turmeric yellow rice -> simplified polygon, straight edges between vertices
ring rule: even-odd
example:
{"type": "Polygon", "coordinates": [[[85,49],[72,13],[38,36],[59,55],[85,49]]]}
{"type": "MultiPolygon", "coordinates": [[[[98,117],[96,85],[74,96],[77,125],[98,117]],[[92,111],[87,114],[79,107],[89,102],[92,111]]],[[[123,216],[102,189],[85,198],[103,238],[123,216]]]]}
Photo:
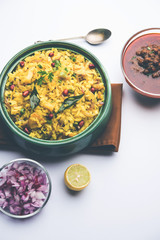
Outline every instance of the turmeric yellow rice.
{"type": "Polygon", "coordinates": [[[104,103],[104,94],[105,88],[100,75],[93,63],[80,54],[67,50],[54,48],[48,50],[38,51],[19,62],[15,70],[11,73],[9,73],[5,89],[5,105],[8,112],[14,123],[22,130],[31,137],[48,140],[59,140],[72,137],[85,130],[94,120],[98,115],[100,110],[104,103]]]}

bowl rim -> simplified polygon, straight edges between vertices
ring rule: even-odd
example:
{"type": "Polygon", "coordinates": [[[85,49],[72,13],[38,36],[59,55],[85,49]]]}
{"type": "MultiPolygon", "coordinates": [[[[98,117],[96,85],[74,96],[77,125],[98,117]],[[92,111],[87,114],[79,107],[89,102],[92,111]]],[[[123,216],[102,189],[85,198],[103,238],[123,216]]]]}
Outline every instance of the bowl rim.
{"type": "Polygon", "coordinates": [[[156,27],[158,28],[154,27],[156,28],[149,28],[141,30],[132,35],[125,43],[122,49],[121,53],[121,57],[120,62],[121,62],[120,66],[121,64],[121,69],[126,81],[132,88],[134,90],[140,94],[142,94],[144,96],[152,98],[160,98],[160,93],[158,94],[155,93],[151,93],[147,91],[143,90],[135,85],[135,84],[130,80],[125,72],[123,65],[124,56],[127,49],[130,44],[136,39],[141,36],[147,35],[146,34],[148,33],[146,32],[151,32],[147,34],[159,33],[160,35],[160,28],[156,27]],[[159,32],[155,32],[158,31],[159,31],[159,32]]]}
{"type": "Polygon", "coordinates": [[[77,45],[71,43],[59,41],[46,41],[31,45],[25,48],[20,51],[10,59],[3,69],[1,73],[0,80],[0,112],[5,122],[11,131],[22,138],[26,141],[28,141],[37,145],[50,146],[54,146],[65,145],[75,142],[84,137],[92,132],[95,126],[99,126],[102,122],[104,117],[108,115],[110,111],[112,93],[111,92],[111,86],[109,78],[107,73],[105,69],[98,59],[98,58],[94,56],[91,52],[77,45]],[[50,49],[52,48],[56,48],[70,50],[77,53],[81,54],[87,58],[95,64],[97,69],[100,74],[105,85],[105,103],[100,111],[101,112],[91,124],[82,132],[78,134],[73,137],[67,139],[57,140],[48,140],[33,138],[29,136],[15,125],[15,124],[11,119],[5,107],[3,102],[4,94],[4,90],[7,79],[8,73],[13,71],[14,67],[16,66],[19,61],[37,51],[41,51],[45,49],[50,49]]]}
{"type": "Polygon", "coordinates": [[[18,219],[22,219],[31,217],[35,215],[41,211],[48,201],[50,197],[52,189],[52,184],[50,176],[48,172],[44,166],[38,162],[32,159],[26,158],[17,158],[12,160],[7,163],[6,163],[1,167],[0,168],[0,172],[6,167],[15,162],[29,162],[31,164],[35,165],[37,168],[37,166],[46,174],[48,181],[49,190],[48,191],[47,197],[46,197],[44,202],[43,205],[33,212],[34,213],[23,215],[15,215],[6,211],[1,207],[0,206],[0,211],[6,215],[10,217],[16,218],[18,219]]]}

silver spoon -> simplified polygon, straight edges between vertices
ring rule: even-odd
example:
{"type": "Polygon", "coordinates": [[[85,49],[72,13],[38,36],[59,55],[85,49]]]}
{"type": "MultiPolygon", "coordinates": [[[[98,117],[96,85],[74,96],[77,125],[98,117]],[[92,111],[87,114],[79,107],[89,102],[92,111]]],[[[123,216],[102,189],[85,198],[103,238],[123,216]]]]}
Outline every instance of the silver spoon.
{"type": "Polygon", "coordinates": [[[84,41],[86,41],[91,44],[94,45],[100,44],[106,40],[111,36],[111,31],[107,29],[101,28],[100,29],[96,29],[91,31],[85,36],[73,37],[69,38],[59,39],[56,41],[62,41],[76,39],[82,38],[86,40],[84,41]]]}

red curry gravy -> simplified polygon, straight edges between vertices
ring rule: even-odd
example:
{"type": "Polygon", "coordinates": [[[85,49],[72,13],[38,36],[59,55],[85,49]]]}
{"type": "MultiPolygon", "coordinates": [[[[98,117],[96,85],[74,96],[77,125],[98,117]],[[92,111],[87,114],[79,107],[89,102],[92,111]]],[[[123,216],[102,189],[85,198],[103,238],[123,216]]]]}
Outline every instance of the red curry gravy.
{"type": "Polygon", "coordinates": [[[123,67],[126,74],[131,83],[143,91],[148,92],[152,94],[160,94],[160,67],[160,57],[159,53],[160,47],[160,34],[158,33],[150,33],[152,34],[148,34],[141,36],[133,41],[127,48],[123,59],[123,67]],[[143,49],[147,49],[151,51],[151,56],[153,52],[154,53],[152,50],[154,46],[158,48],[158,50],[155,57],[153,53],[152,60],[153,61],[157,62],[157,65],[155,65],[156,70],[152,68],[150,72],[145,65],[146,69],[137,61],[138,57],[142,59],[142,61],[145,60],[142,55],[137,57],[138,53],[142,51],[143,49]],[[155,70],[156,72],[153,71],[155,70]]]}

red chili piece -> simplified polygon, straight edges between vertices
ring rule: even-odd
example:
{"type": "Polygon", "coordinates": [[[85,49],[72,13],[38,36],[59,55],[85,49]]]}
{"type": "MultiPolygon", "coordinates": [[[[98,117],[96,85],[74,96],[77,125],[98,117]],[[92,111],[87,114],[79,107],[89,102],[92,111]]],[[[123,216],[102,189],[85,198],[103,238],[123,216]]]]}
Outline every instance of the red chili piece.
{"type": "Polygon", "coordinates": [[[13,83],[10,87],[10,91],[11,89],[13,92],[15,85],[13,83]]]}
{"type": "Polygon", "coordinates": [[[81,127],[84,125],[84,121],[82,121],[84,120],[80,121],[78,125],[81,127]]]}
{"type": "Polygon", "coordinates": [[[53,118],[53,114],[51,112],[48,116],[49,119],[52,119],[53,118]]]}
{"type": "Polygon", "coordinates": [[[92,94],[93,93],[95,93],[95,88],[93,86],[91,89],[92,94]]]}
{"type": "Polygon", "coordinates": [[[24,61],[21,61],[20,64],[21,67],[24,67],[25,64],[24,61]]]}
{"type": "Polygon", "coordinates": [[[26,126],[24,130],[28,135],[30,133],[27,127],[26,126]]]}
{"type": "Polygon", "coordinates": [[[95,67],[95,65],[93,64],[89,64],[89,68],[91,69],[94,69],[95,67]]]}
{"type": "Polygon", "coordinates": [[[68,89],[66,89],[63,91],[63,95],[66,96],[68,95],[68,89]]]}
{"type": "Polygon", "coordinates": [[[52,67],[55,67],[55,63],[53,61],[51,64],[52,67]]]}
{"type": "Polygon", "coordinates": [[[50,52],[49,55],[51,57],[55,56],[54,55],[54,52],[50,52]]]}
{"type": "Polygon", "coordinates": [[[27,91],[24,91],[22,95],[24,96],[22,97],[27,97],[29,94],[29,90],[25,90],[27,91]]]}

